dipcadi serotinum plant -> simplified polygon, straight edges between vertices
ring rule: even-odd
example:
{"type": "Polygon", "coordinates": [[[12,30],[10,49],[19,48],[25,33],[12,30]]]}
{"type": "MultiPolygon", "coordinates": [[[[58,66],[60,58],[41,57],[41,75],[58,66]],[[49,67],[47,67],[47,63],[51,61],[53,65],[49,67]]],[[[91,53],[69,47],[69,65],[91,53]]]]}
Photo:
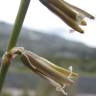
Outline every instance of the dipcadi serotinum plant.
{"type": "MultiPolygon", "coordinates": [[[[1,91],[6,75],[8,69],[12,59],[14,59],[18,54],[20,58],[24,65],[31,69],[32,71],[40,76],[45,79],[49,81],[50,81],[51,84],[56,87],[56,90],[61,92],[65,95],[67,95],[67,93],[64,89],[68,86],[74,83],[74,78],[77,78],[79,74],[72,72],[72,66],[69,67],[69,69],[66,69],[58,66],[49,61],[42,57],[38,55],[33,52],[31,52],[27,50],[22,47],[16,47],[16,45],[23,22],[28,8],[30,1],[31,0],[21,0],[20,6],[19,9],[12,32],[11,33],[8,46],[5,53],[4,54],[2,58],[2,60],[0,68],[0,91],[1,91]]],[[[57,15],[69,26],[78,32],[83,33],[84,33],[84,30],[78,25],[82,25],[85,26],[87,24],[84,18],[87,17],[90,19],[94,19],[94,16],[93,16],[85,11],[70,4],[63,0],[39,0],[40,2],[57,15]]]]}

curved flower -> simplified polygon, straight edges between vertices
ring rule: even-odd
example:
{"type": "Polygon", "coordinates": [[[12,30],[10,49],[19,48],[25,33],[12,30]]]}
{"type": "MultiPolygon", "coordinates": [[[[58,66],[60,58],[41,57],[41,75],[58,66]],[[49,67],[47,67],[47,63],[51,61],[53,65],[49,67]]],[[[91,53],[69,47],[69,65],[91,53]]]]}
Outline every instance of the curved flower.
{"type": "Polygon", "coordinates": [[[86,24],[86,20],[85,22],[84,18],[87,17],[91,19],[95,19],[93,18],[95,17],[81,9],[78,8],[68,3],[63,0],[40,0],[40,2],[41,2],[48,8],[60,17],[64,22],[75,30],[81,33],[85,33],[84,32],[80,27],[79,25],[81,25],[85,26],[86,24]]]}
{"type": "Polygon", "coordinates": [[[72,72],[72,67],[69,68],[70,70],[65,69],[56,65],[42,57],[39,56],[32,52],[28,51],[21,47],[16,47],[14,48],[8,53],[12,54],[12,58],[13,57],[17,55],[19,55],[21,59],[21,60],[23,63],[24,64],[29,68],[35,73],[46,79],[51,82],[51,84],[55,86],[57,91],[61,91],[63,94],[67,95],[67,94],[64,90],[65,87],[74,83],[74,82],[73,78],[78,76],[76,73],[72,72]]]}

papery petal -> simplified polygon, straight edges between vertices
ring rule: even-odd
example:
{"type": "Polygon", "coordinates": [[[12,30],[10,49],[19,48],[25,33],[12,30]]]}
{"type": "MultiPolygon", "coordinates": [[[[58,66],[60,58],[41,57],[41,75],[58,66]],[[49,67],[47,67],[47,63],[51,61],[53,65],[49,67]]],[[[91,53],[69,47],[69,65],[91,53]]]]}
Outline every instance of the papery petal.
{"type": "Polygon", "coordinates": [[[35,73],[40,76],[48,80],[48,82],[49,80],[51,84],[56,87],[56,90],[61,92],[65,95],[67,95],[67,92],[64,91],[66,90],[64,90],[66,86],[70,85],[74,83],[74,80],[72,80],[73,77],[77,77],[78,76],[77,74],[72,72],[72,70],[71,66],[69,70],[68,70],[58,66],[49,61],[42,57],[41,57],[38,55],[32,52],[28,51],[21,47],[16,47],[12,48],[8,54],[14,57],[15,54],[15,56],[20,55],[18,56],[22,59],[21,60],[23,63],[25,65],[29,68],[35,73]]]}
{"type": "Polygon", "coordinates": [[[35,70],[39,70],[37,71],[44,75],[54,80],[62,85],[64,83],[68,84],[72,84],[73,82],[73,80],[69,79],[65,76],[63,75],[65,74],[62,74],[57,70],[54,68],[50,66],[49,61],[47,63],[47,59],[45,62],[45,59],[42,58],[34,53],[31,52],[26,50],[23,54],[25,54],[21,56],[21,59],[25,60],[26,59],[28,61],[26,65],[30,66],[30,69],[32,67],[34,69],[33,65],[34,67],[35,65],[35,70]],[[27,57],[28,58],[25,57],[26,55],[27,57]],[[60,79],[57,79],[58,78],[60,79]]]}
{"type": "Polygon", "coordinates": [[[61,18],[64,22],[75,30],[81,33],[85,33],[84,32],[79,26],[77,22],[77,15],[78,15],[76,11],[72,10],[70,7],[65,4],[60,1],[62,0],[40,0],[44,5],[56,14],[61,18]]]}
{"type": "Polygon", "coordinates": [[[40,0],[40,2],[42,2],[46,7],[52,11],[61,18],[64,22],[75,30],[81,33],[84,33],[84,29],[83,31],[82,28],[81,29],[79,25],[83,25],[83,26],[87,25],[86,20],[85,22],[84,18],[87,17],[91,19],[92,19],[96,18],[87,12],[83,10],[72,5],[68,3],[63,0],[40,0]]]}
{"type": "Polygon", "coordinates": [[[89,13],[75,6],[70,4],[63,0],[61,1],[63,2],[69,6],[70,7],[74,9],[72,10],[76,10],[78,12],[91,19],[95,19],[95,17],[89,13]]]}

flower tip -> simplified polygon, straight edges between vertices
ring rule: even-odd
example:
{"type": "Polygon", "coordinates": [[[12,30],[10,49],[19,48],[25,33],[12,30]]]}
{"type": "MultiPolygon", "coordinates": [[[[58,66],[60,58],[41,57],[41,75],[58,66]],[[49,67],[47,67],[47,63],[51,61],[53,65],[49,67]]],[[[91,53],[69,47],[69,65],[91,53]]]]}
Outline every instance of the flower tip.
{"type": "Polygon", "coordinates": [[[80,23],[80,25],[85,26],[87,25],[86,21],[82,20],[80,23]]]}
{"type": "Polygon", "coordinates": [[[81,31],[77,31],[83,34],[84,32],[84,30],[79,30],[81,31]]]}
{"type": "Polygon", "coordinates": [[[84,33],[84,29],[83,31],[80,27],[80,29],[74,30],[76,31],[83,34],[84,33]]]}
{"type": "Polygon", "coordinates": [[[77,77],[80,76],[76,73],[72,72],[72,77],[77,77]]]}
{"type": "Polygon", "coordinates": [[[79,33],[84,33],[84,30],[83,30],[79,33]]]}
{"type": "Polygon", "coordinates": [[[92,16],[91,15],[90,19],[95,19],[96,17],[92,16]]]}

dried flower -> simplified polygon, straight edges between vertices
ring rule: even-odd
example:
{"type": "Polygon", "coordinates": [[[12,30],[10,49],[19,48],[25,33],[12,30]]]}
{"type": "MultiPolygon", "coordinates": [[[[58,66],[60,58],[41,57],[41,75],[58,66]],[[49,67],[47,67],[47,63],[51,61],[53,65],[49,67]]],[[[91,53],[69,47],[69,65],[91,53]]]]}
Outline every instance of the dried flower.
{"type": "Polygon", "coordinates": [[[14,58],[14,54],[16,57],[16,54],[19,55],[23,63],[35,73],[46,79],[51,82],[51,84],[55,86],[57,91],[61,91],[63,94],[67,95],[67,94],[64,90],[65,87],[74,83],[74,80],[71,80],[78,76],[76,73],[72,72],[72,66],[68,69],[70,70],[65,69],[54,64],[47,60],[42,57],[39,56],[32,52],[28,51],[21,47],[17,47],[13,48],[10,52],[10,54],[12,54],[14,58]]]}
{"type": "Polygon", "coordinates": [[[95,19],[93,18],[95,17],[85,11],[72,5],[68,3],[63,0],[40,0],[40,2],[41,2],[48,8],[61,18],[64,22],[75,30],[81,33],[85,33],[84,32],[80,27],[79,25],[81,25],[85,26],[86,24],[86,20],[85,22],[84,18],[87,17],[91,19],[95,19]]]}

